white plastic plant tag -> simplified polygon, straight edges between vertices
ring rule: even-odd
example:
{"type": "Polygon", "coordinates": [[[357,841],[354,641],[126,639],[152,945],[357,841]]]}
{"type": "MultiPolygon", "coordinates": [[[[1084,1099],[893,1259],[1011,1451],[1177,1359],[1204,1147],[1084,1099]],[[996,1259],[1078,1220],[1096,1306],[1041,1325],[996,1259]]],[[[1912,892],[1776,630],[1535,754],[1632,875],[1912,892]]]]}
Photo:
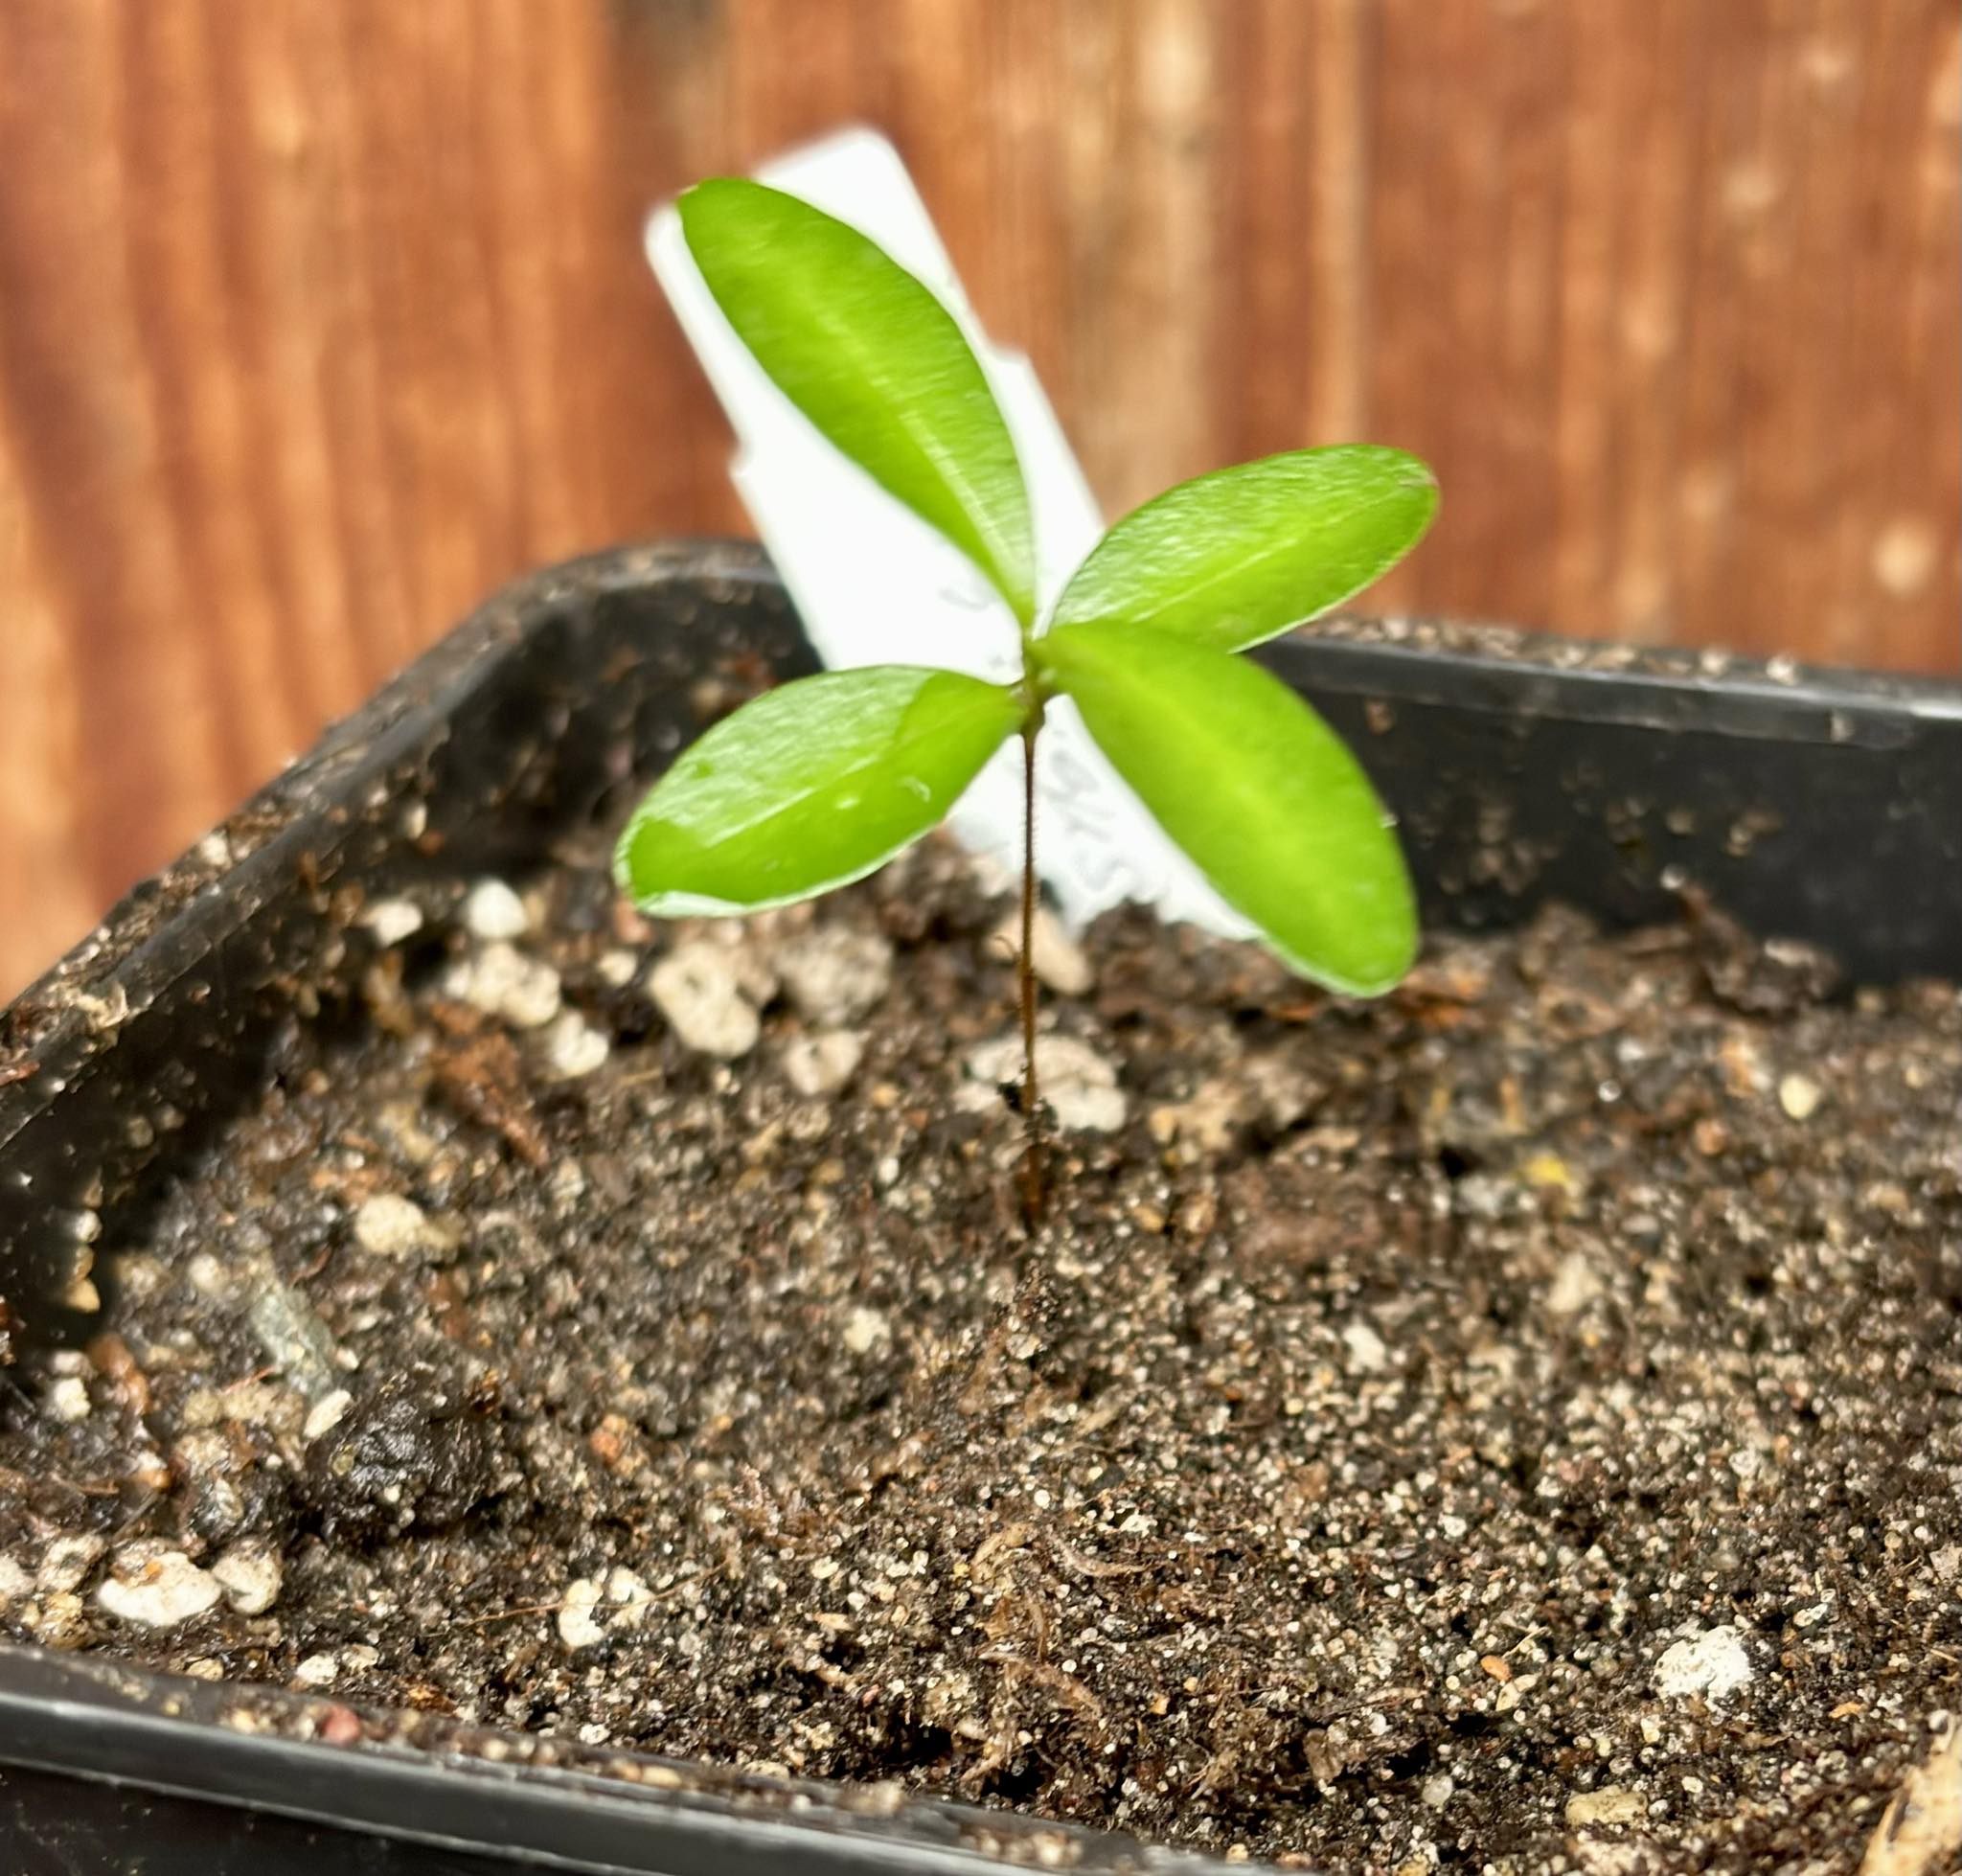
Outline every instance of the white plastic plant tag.
{"type": "MultiPolygon", "coordinates": [[[[961,553],[832,446],[769,380],[729,327],[692,262],[675,209],[666,204],[650,217],[645,237],[649,259],[738,434],[734,480],[822,659],[832,669],[887,662],[938,665],[1002,682],[1018,675],[1016,629],[1007,607],[961,553]]],[[[959,322],[1003,408],[1030,491],[1037,540],[1038,602],[1046,609],[1102,532],[1102,515],[1027,359],[991,346],[979,328],[925,209],[895,149],[883,137],[861,127],[789,153],[758,170],[757,179],[799,196],[863,232],[933,289],[959,322]]],[[[1067,699],[1055,701],[1038,746],[1037,862],[1063,918],[1074,926],[1129,900],[1230,936],[1251,932],[1164,835],[1089,739],[1067,699]]],[[[1011,743],[983,770],[949,816],[956,836],[1013,874],[1019,869],[1022,806],[1019,748],[1011,743]]]]}

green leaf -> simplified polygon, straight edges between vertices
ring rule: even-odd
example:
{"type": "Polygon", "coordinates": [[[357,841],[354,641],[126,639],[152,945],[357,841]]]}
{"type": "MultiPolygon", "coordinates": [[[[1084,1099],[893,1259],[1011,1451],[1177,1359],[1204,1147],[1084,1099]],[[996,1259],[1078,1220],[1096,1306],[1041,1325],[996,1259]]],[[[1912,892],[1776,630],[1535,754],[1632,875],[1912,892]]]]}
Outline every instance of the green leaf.
{"type": "Polygon", "coordinates": [[[1234,467],[1178,485],[1119,520],[1079,567],[1059,602],[1054,626],[1105,621],[1146,627],[1230,652],[1261,643],[1339,604],[1371,583],[1406,553],[1424,534],[1439,505],[1436,478],[1419,459],[1391,448],[1357,446],[1303,450],[1234,467]]]}
{"type": "Polygon", "coordinates": [[[806,898],[866,876],[940,821],[1023,714],[1013,692],[962,675],[916,667],[879,666],[820,674],[765,693],[719,723],[682,753],[639,806],[615,849],[615,878],[643,912],[663,917],[750,912],[806,898]]]}
{"type": "Polygon", "coordinates": [[[1012,438],[980,368],[952,317],[928,288],[860,233],[793,196],[747,180],[718,177],[688,191],[678,204],[687,243],[714,298],[764,370],[833,445],[961,549],[995,585],[1024,624],[1033,615],[1034,554],[1029,501],[1012,438]]]}
{"type": "Polygon", "coordinates": [[[1225,900],[1256,925],[1272,949],[1297,972],[1345,994],[1377,995],[1394,986],[1412,963],[1418,933],[1411,885],[1388,818],[1358,764],[1330,727],[1285,684],[1247,661],[1162,632],[1104,625],[1062,628],[1036,641],[1045,678],[1076,701],[1087,729],[1126,781],[1225,900]]]}

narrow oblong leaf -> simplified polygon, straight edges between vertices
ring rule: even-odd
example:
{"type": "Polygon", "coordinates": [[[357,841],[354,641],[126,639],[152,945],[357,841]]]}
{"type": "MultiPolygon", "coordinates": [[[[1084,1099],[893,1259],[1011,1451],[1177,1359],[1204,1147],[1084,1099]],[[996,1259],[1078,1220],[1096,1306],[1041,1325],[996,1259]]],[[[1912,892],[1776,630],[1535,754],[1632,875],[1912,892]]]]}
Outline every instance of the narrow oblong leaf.
{"type": "Polygon", "coordinates": [[[1029,500],[1011,434],[977,361],[949,312],[926,286],[856,230],[790,194],[744,179],[718,177],[689,190],[677,203],[686,240],[708,287],[741,340],[770,377],[835,446],[961,549],[988,577],[1025,624],[1033,613],[1034,556],[1029,500]]]}
{"type": "Polygon", "coordinates": [[[1117,522],[1080,566],[1058,602],[1054,626],[1104,621],[1145,627],[1228,652],[1267,640],[1346,600],[1382,575],[1420,539],[1438,508],[1437,480],[1424,462],[1400,450],[1371,446],[1347,446],[1290,452],[1218,471],[1174,487],[1117,522]]]}
{"type": "Polygon", "coordinates": [[[1416,955],[1417,921],[1410,881],[1385,812],[1354,756],[1316,713],[1277,678],[1245,660],[1159,631],[1101,625],[1061,628],[1036,642],[1044,680],[1075,700],[1089,732],[1126,781],[1227,903],[1254,923],[1271,949],[1295,972],[1347,995],[1377,995],[1394,986],[1416,955]]]}
{"type": "Polygon", "coordinates": [[[620,838],[615,855],[615,879],[645,913],[664,917],[751,912],[807,898],[867,875],[939,822],[1022,715],[1020,699],[1002,687],[947,671],[879,665],[823,674],[791,682],[752,700],[690,745],[643,800],[620,838]]]}

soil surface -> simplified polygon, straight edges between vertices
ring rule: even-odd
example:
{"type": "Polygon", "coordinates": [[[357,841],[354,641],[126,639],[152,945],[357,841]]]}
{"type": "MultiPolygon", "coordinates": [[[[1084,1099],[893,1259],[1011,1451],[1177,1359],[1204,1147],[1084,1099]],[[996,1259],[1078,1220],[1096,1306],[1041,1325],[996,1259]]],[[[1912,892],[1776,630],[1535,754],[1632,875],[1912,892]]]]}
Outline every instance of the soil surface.
{"type": "Polygon", "coordinates": [[[1506,938],[1435,941],[1403,991],[1369,1006],[1310,993],[1259,952],[1125,914],[1043,947],[1054,1199],[1033,1241],[1019,1228],[1007,907],[933,843],[830,904],[736,926],[647,927],[616,908],[597,844],[524,887],[366,913],[385,946],[357,1020],[287,1035],[257,1109],[230,1122],[142,1215],[100,1221],[106,1333],[86,1351],[14,1371],[0,1446],[0,1602],[14,1637],[606,1745],[962,1796],[1228,1854],[1332,1869],[1845,1872],[1962,1689],[1962,993],[1942,985],[1838,995],[1815,954],[1746,943],[1692,905],[1675,927],[1609,938],[1558,911],[1506,938]]]}

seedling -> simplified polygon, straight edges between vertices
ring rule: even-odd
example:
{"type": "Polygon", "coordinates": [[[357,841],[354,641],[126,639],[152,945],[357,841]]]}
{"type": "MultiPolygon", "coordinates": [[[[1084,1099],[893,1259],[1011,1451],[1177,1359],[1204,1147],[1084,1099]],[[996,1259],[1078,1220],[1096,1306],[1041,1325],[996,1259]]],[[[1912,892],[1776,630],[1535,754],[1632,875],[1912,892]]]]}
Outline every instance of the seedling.
{"type": "Polygon", "coordinates": [[[1043,1168],[1034,968],[1036,753],[1048,701],[1066,696],[1113,766],[1218,891],[1297,973],[1346,995],[1380,995],[1403,976],[1418,941],[1412,890],[1391,825],[1359,766],[1328,725],[1286,685],[1236,654],[1337,605],[1376,580],[1418,540],[1437,509],[1437,482],[1423,462],[1393,448],[1347,446],[1285,453],[1184,482],[1117,522],[1080,565],[1047,617],[1038,614],[1031,508],[1010,430],[957,324],[927,287],[858,232],[785,193],[726,177],[692,189],[678,205],[687,243],[712,294],[761,367],[836,447],[960,549],[1004,599],[1019,628],[1020,676],[1003,685],[929,665],[831,671],[776,688],[719,722],[684,752],[642,802],[618,843],[616,876],[643,912],[658,917],[743,914],[810,898],[870,874],[936,825],[1006,739],[1020,738],[1025,786],[1019,993],[1023,1050],[1024,1207],[1032,1222],[1043,1208],[1043,1168]]]}

